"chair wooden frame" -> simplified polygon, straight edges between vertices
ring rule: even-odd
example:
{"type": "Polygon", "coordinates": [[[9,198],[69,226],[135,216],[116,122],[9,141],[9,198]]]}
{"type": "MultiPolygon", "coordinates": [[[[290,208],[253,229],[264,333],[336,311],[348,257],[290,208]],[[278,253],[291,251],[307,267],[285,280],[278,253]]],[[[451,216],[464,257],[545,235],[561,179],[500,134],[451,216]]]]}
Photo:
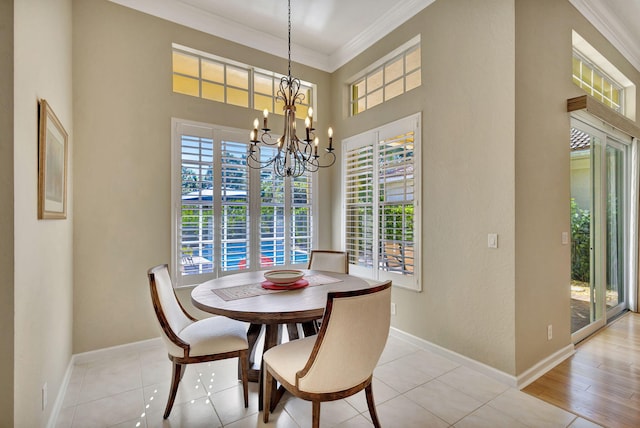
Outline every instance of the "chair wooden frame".
{"type": "Polygon", "coordinates": [[[344,270],[339,272],[349,274],[349,261],[348,252],[344,251],[334,250],[311,250],[310,256],[308,264],[308,269],[313,269],[312,266],[313,262],[314,254],[337,254],[344,255],[345,264],[344,265],[344,270]]]}
{"type": "MultiPolygon", "coordinates": [[[[236,357],[239,359],[241,380],[243,389],[243,396],[246,409],[248,406],[248,372],[249,368],[248,359],[248,349],[234,351],[223,353],[194,356],[190,356],[190,345],[181,339],[173,330],[170,326],[169,322],[160,302],[157,286],[156,275],[160,270],[168,269],[168,264],[163,264],[154,267],[148,270],[148,275],[150,286],[152,303],[159,322],[164,333],[172,342],[183,350],[183,356],[179,357],[168,354],[169,359],[172,363],[173,368],[170,392],[163,417],[164,419],[168,418],[172,409],[177,393],[178,386],[184,374],[185,365],[213,361],[236,357]]],[[[174,290],[174,296],[181,310],[188,319],[194,322],[199,321],[189,314],[184,308],[177,297],[174,290]]]]}
{"type": "MultiPolygon", "coordinates": [[[[300,390],[297,386],[290,383],[277,373],[273,372],[269,364],[264,362],[264,381],[263,422],[268,424],[270,412],[274,409],[282,395],[283,391],[277,389],[277,381],[285,389],[295,396],[312,402],[312,428],[318,428],[320,417],[320,403],[326,401],[332,401],[348,397],[364,389],[369,412],[373,423],[376,428],[381,427],[376,411],[372,388],[373,374],[364,381],[345,390],[321,393],[314,393],[300,390]]],[[[296,383],[307,374],[314,364],[328,327],[335,299],[358,296],[380,292],[391,287],[391,280],[377,286],[360,290],[340,292],[329,292],[324,319],[308,360],[303,368],[296,373],[296,383]]]]}

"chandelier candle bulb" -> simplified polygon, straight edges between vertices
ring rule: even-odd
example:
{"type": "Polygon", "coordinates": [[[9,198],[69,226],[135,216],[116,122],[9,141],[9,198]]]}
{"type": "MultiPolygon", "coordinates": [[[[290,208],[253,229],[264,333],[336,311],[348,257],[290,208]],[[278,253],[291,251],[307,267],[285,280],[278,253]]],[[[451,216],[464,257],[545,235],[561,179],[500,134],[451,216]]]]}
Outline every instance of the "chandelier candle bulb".
{"type": "Polygon", "coordinates": [[[318,154],[318,150],[319,140],[316,136],[314,144],[314,154],[317,158],[318,154]]]}
{"type": "Polygon", "coordinates": [[[310,141],[309,135],[310,131],[311,123],[310,117],[308,117],[305,119],[306,131],[306,141],[310,141]]]}
{"type": "Polygon", "coordinates": [[[329,151],[333,150],[332,149],[332,141],[333,131],[331,127],[328,128],[329,146],[329,151]]]}
{"type": "Polygon", "coordinates": [[[263,130],[268,130],[267,123],[268,113],[269,113],[267,109],[264,109],[263,114],[263,130]]]}
{"type": "Polygon", "coordinates": [[[311,130],[313,130],[313,108],[311,107],[309,107],[308,112],[309,123],[308,128],[311,130]]]}

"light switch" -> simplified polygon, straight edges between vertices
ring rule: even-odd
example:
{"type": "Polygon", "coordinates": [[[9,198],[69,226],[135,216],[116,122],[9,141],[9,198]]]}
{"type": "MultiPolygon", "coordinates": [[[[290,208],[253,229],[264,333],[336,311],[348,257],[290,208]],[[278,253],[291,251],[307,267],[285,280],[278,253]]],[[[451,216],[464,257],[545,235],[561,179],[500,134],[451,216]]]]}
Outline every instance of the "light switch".
{"type": "Polygon", "coordinates": [[[568,245],[569,243],[569,236],[568,232],[562,232],[561,237],[562,246],[563,245],[568,245]]]}
{"type": "Polygon", "coordinates": [[[498,234],[491,233],[489,234],[488,235],[488,248],[490,248],[494,249],[498,248],[498,234]]]}

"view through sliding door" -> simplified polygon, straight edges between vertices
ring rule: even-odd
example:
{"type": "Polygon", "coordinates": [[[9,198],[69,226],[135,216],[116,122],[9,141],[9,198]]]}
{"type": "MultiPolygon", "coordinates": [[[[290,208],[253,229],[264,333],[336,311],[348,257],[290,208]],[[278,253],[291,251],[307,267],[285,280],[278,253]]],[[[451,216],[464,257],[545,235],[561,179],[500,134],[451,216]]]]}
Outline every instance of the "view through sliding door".
{"type": "Polygon", "coordinates": [[[629,189],[628,144],[620,137],[596,128],[573,118],[571,132],[571,232],[572,237],[571,256],[571,293],[572,333],[574,343],[583,339],[604,325],[606,321],[626,308],[626,292],[629,255],[628,229],[629,221],[628,197],[629,189]]]}

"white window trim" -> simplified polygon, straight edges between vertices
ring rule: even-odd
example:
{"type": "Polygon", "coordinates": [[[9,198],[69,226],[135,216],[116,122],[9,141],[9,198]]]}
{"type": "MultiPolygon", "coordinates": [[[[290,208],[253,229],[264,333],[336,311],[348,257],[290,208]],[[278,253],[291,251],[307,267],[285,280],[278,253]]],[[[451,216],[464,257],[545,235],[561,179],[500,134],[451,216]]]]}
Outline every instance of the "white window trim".
{"type": "MultiPolygon", "coordinates": [[[[392,82],[383,82],[381,87],[383,91],[383,97],[382,101],[374,106],[365,108],[363,111],[353,114],[353,105],[358,101],[353,99],[353,88],[354,84],[364,78],[365,79],[370,75],[382,68],[383,75],[385,65],[392,62],[401,56],[403,57],[408,52],[416,48],[421,48],[421,34],[414,37],[367,67],[347,79],[349,91],[349,103],[348,110],[351,117],[361,113],[388,101],[384,96],[384,92],[387,85],[392,82]]],[[[421,70],[421,66],[408,72],[404,68],[401,79],[405,79],[407,75],[417,70],[421,70]]],[[[406,88],[403,84],[403,91],[401,95],[407,93],[406,88]]],[[[369,93],[368,90],[364,97],[366,98],[369,93]]]]}
{"type": "MultiPolygon", "coordinates": [[[[239,271],[222,271],[215,269],[214,273],[208,274],[181,276],[177,242],[179,238],[179,230],[181,219],[178,214],[181,209],[181,134],[180,129],[182,125],[202,128],[201,137],[212,138],[214,142],[220,140],[219,134],[231,134],[246,135],[246,130],[177,118],[171,118],[171,257],[169,265],[173,283],[175,287],[191,286],[216,277],[234,274],[239,271]]],[[[314,178],[311,185],[312,199],[311,204],[312,214],[312,244],[314,248],[318,240],[318,180],[314,178]]],[[[250,225],[250,231],[252,242],[259,242],[259,226],[253,220],[250,225]]],[[[250,199],[249,206],[253,213],[260,211],[255,209],[259,204],[259,200],[250,199]]],[[[288,264],[276,266],[278,269],[299,268],[306,266],[288,264]]],[[[251,170],[250,173],[255,174],[255,178],[251,177],[251,181],[259,181],[260,170],[251,170]]],[[[259,250],[251,248],[253,260],[259,259],[259,250]],[[255,252],[258,251],[257,259],[255,252]]],[[[289,199],[285,197],[285,213],[291,206],[289,199]]],[[[285,243],[290,242],[290,235],[288,232],[285,236],[285,243]]],[[[212,201],[213,205],[220,204],[219,198],[212,201]]],[[[263,270],[273,269],[272,266],[263,270]]],[[[248,270],[257,270],[253,267],[248,270]]]]}
{"type": "MultiPolygon", "coordinates": [[[[421,173],[422,167],[422,141],[421,112],[412,115],[342,140],[342,181],[346,172],[347,150],[356,146],[374,145],[390,136],[398,135],[410,130],[414,130],[414,214],[414,272],[412,276],[397,275],[382,271],[375,266],[371,269],[351,264],[349,268],[351,274],[378,280],[392,280],[392,285],[418,292],[422,292],[421,269],[422,225],[421,200],[422,193],[421,189],[422,185],[421,173]]],[[[341,238],[344,246],[347,237],[346,224],[346,210],[345,191],[343,188],[341,196],[342,215],[341,238]]],[[[374,230],[374,248],[378,248],[378,233],[374,230]]],[[[378,219],[378,204],[375,202],[373,217],[378,219]]],[[[377,165],[374,161],[374,176],[378,176],[377,165]]],[[[377,261],[377,252],[374,252],[375,257],[374,261],[377,261]]],[[[377,189],[377,185],[374,189],[374,196],[377,189]]]]}

